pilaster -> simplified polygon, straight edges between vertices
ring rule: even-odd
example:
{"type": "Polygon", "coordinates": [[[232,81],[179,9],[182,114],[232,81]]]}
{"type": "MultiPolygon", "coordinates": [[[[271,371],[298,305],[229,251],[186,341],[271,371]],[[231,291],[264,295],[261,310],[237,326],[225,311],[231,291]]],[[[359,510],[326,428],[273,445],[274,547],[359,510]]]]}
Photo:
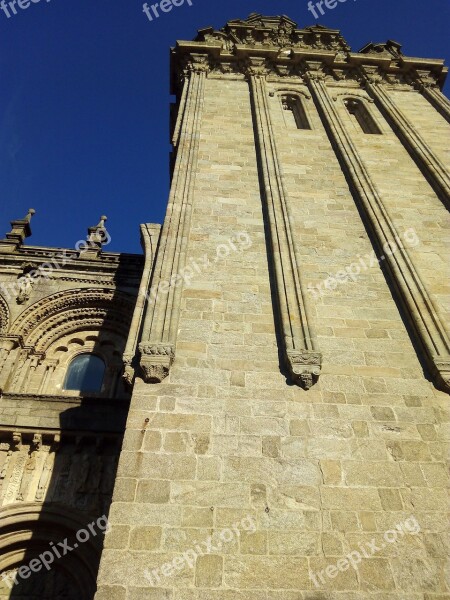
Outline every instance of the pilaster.
{"type": "Polygon", "coordinates": [[[147,293],[150,286],[152,271],[160,237],[161,227],[159,224],[145,224],[140,227],[141,233],[141,242],[145,256],[144,268],[129,333],[125,350],[123,356],[124,369],[123,378],[127,385],[131,386],[134,380],[136,366],[136,353],[143,320],[146,303],[147,293]]]}
{"type": "Polygon", "coordinates": [[[423,70],[417,70],[416,72],[417,76],[415,80],[415,86],[420,92],[441,115],[450,123],[450,100],[442,93],[436,80],[429,71],[423,70]]]}
{"type": "Polygon", "coordinates": [[[179,139],[176,151],[176,161],[166,217],[162,231],[156,264],[148,295],[147,313],[144,322],[141,340],[139,346],[141,371],[145,382],[160,382],[167,376],[175,356],[175,348],[182,289],[182,280],[179,274],[186,262],[187,243],[190,226],[199,143],[205,80],[209,67],[207,55],[193,54],[189,57],[184,71],[186,94],[184,109],[179,115],[179,139]]]}
{"type": "Polygon", "coordinates": [[[257,152],[263,186],[265,210],[270,236],[271,253],[275,277],[275,285],[284,346],[283,352],[288,369],[295,382],[308,390],[320,374],[321,364],[321,355],[318,351],[310,327],[304,291],[302,287],[298,254],[295,242],[287,192],[284,185],[280,162],[267,99],[265,58],[249,58],[248,71],[255,123],[257,152]]]}
{"type": "MultiPolygon", "coordinates": [[[[320,62],[308,62],[305,74],[305,78],[341,164],[344,165],[356,198],[367,220],[380,248],[388,246],[397,240],[398,251],[392,254],[386,253],[385,259],[399,298],[406,309],[406,313],[421,345],[424,349],[427,362],[436,387],[450,392],[450,342],[431,299],[405,247],[399,240],[400,236],[361,158],[337,112],[335,105],[324,81],[325,76],[320,62]]],[[[383,91],[377,98],[386,97],[383,91]]]]}
{"type": "Polygon", "coordinates": [[[404,145],[444,204],[450,207],[450,180],[445,167],[413,125],[396,105],[390,96],[389,92],[385,87],[382,76],[377,66],[364,65],[361,69],[367,91],[374,100],[380,111],[404,145]]]}

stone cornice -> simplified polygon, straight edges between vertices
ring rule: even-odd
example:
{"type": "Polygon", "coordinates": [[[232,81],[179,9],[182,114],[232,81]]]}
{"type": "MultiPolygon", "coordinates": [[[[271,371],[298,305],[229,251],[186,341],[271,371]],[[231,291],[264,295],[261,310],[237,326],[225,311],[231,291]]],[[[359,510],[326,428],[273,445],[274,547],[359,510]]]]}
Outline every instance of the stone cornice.
{"type": "Polygon", "coordinates": [[[260,15],[252,15],[246,20],[229,21],[221,30],[215,30],[211,27],[200,30],[194,41],[178,41],[176,47],[172,49],[172,89],[175,94],[179,91],[179,78],[187,75],[192,57],[202,55],[210,73],[215,76],[222,74],[226,76],[246,76],[246,63],[250,57],[265,58],[268,75],[301,77],[307,60],[315,59],[324,65],[329,79],[357,79],[355,73],[365,67],[377,67],[382,81],[388,85],[407,84],[410,88],[419,86],[425,76],[429,84],[442,89],[448,72],[443,60],[403,56],[401,45],[391,40],[383,44],[368,44],[358,52],[353,52],[339,31],[317,25],[297,30],[296,24],[287,17],[264,17],[260,15]]]}
{"type": "Polygon", "coordinates": [[[13,434],[20,448],[21,445],[31,445],[38,435],[41,444],[45,446],[59,445],[62,443],[72,443],[80,447],[84,446],[86,442],[92,441],[99,442],[98,446],[112,443],[120,447],[122,430],[117,431],[104,431],[100,432],[90,431],[66,431],[63,429],[59,429],[32,427],[24,427],[4,426],[0,425],[0,444],[7,444],[13,447],[13,434]]]}
{"type": "Polygon", "coordinates": [[[20,402],[50,402],[59,403],[67,405],[72,405],[78,407],[96,406],[105,410],[108,411],[113,407],[119,409],[121,408],[128,409],[131,400],[120,398],[115,398],[110,400],[97,396],[76,397],[72,396],[58,395],[44,395],[23,393],[7,392],[3,392],[0,397],[5,400],[16,400],[20,402]]]}
{"type": "Polygon", "coordinates": [[[89,284],[114,285],[122,284],[128,287],[138,287],[144,265],[144,256],[139,254],[101,253],[97,259],[79,258],[76,250],[71,249],[22,246],[14,252],[1,255],[0,273],[18,275],[22,275],[25,268],[32,269],[37,269],[42,265],[48,264],[53,267],[45,269],[45,278],[50,280],[57,279],[62,279],[75,282],[84,281],[89,284]]]}

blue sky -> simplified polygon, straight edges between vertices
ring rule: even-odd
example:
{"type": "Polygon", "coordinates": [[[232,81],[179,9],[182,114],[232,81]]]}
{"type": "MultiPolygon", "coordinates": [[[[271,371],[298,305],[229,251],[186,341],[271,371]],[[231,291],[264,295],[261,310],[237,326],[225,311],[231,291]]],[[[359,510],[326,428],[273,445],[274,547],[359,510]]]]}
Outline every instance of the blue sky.
{"type": "MultiPolygon", "coordinates": [[[[86,234],[86,227],[96,224],[101,214],[107,214],[112,243],[108,248],[114,251],[140,252],[138,225],[142,222],[163,222],[169,185],[169,49],[176,39],[193,39],[198,28],[212,25],[219,28],[229,19],[244,18],[251,12],[288,15],[302,27],[317,23],[307,8],[307,0],[229,0],[225,2],[193,0],[150,22],[142,10],[142,0],[35,0],[33,4],[8,18],[0,10],[0,238],[8,230],[10,219],[22,218],[30,206],[37,210],[28,244],[71,247],[86,234]]],[[[321,24],[340,29],[355,52],[369,41],[385,41],[389,38],[402,43],[404,53],[413,56],[450,59],[449,23],[450,3],[446,0],[346,0],[320,19],[321,24]]],[[[450,80],[444,89],[449,94],[450,80]]]]}

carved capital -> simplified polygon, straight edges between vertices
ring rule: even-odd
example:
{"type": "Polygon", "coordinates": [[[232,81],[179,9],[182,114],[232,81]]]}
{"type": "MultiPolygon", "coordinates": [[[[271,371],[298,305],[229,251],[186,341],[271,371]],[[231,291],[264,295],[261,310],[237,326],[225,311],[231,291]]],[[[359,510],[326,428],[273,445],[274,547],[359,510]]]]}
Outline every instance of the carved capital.
{"type": "Polygon", "coordinates": [[[135,374],[135,370],[132,365],[133,356],[125,355],[123,357],[123,362],[124,370],[122,376],[124,383],[129,387],[131,387],[133,383],[135,374]]]}
{"type": "Polygon", "coordinates": [[[174,358],[174,349],[173,345],[160,343],[156,344],[148,343],[143,343],[138,346],[141,354],[140,365],[144,381],[147,383],[160,383],[168,374],[174,358]]]}
{"type": "Polygon", "coordinates": [[[436,79],[430,71],[418,70],[416,72],[417,76],[414,80],[414,84],[417,89],[426,88],[432,88],[439,89],[438,83],[436,79]]]}
{"type": "Polygon", "coordinates": [[[12,442],[11,449],[15,451],[21,450],[20,449],[22,445],[22,434],[19,432],[13,432],[12,437],[12,442]]]}
{"type": "Polygon", "coordinates": [[[42,443],[42,434],[35,433],[32,440],[30,447],[33,451],[38,451],[41,449],[42,443]]]}
{"type": "Polygon", "coordinates": [[[363,71],[364,77],[366,81],[371,84],[378,84],[384,82],[384,77],[380,71],[378,66],[370,66],[364,65],[363,71]]]}
{"type": "Polygon", "coordinates": [[[292,376],[297,384],[302,386],[304,389],[309,390],[316,381],[320,374],[322,357],[321,353],[304,350],[287,350],[287,360],[289,369],[292,376]]]}
{"type": "Polygon", "coordinates": [[[205,54],[191,54],[186,67],[188,72],[193,73],[207,73],[210,69],[209,56],[205,54]]]}
{"type": "Polygon", "coordinates": [[[317,61],[305,61],[304,77],[307,82],[314,81],[323,81],[326,79],[326,75],[323,64],[317,61]]]}
{"type": "Polygon", "coordinates": [[[268,73],[268,69],[266,65],[266,59],[262,57],[250,57],[247,62],[245,66],[245,72],[248,77],[264,78],[268,73]]]}

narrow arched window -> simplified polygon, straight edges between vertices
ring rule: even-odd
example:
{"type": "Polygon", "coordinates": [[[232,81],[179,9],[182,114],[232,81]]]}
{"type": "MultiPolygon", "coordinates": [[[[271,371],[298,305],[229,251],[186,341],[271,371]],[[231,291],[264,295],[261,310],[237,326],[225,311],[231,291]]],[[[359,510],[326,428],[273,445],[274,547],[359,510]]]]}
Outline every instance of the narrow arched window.
{"type": "Polygon", "coordinates": [[[293,95],[282,95],[281,100],[282,106],[284,113],[286,125],[289,127],[300,129],[311,129],[305,110],[301,101],[299,98],[293,95]]]}
{"type": "Polygon", "coordinates": [[[80,354],[72,360],[69,365],[65,380],[64,389],[70,391],[77,391],[82,392],[97,393],[101,392],[105,371],[105,363],[101,358],[93,354],[80,354]]]}
{"type": "Polygon", "coordinates": [[[364,133],[369,134],[381,134],[381,132],[375,121],[362,101],[351,98],[347,98],[344,102],[348,112],[364,133]]]}

